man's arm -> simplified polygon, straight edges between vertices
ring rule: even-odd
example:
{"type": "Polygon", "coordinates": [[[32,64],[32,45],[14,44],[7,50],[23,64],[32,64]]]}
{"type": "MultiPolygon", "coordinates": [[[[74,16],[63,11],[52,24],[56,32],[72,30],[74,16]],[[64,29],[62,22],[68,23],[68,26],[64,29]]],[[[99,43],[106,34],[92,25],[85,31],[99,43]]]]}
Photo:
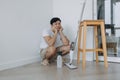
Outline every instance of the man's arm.
{"type": "Polygon", "coordinates": [[[62,28],[59,32],[61,37],[61,39],[64,45],[69,45],[69,41],[67,37],[66,37],[62,31],[62,28]]]}
{"type": "Polygon", "coordinates": [[[54,37],[49,36],[45,36],[44,38],[46,42],[47,42],[49,46],[54,46],[54,45],[56,41],[57,35],[57,31],[56,31],[53,36],[54,37]]]}

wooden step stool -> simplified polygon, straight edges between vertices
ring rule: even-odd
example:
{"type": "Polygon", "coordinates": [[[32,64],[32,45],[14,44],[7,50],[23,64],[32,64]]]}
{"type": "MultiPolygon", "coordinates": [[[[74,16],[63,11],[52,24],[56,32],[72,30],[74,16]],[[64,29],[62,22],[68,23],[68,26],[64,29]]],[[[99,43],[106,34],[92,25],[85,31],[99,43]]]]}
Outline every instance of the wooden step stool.
{"type": "Polygon", "coordinates": [[[107,57],[106,44],[105,30],[104,27],[105,29],[104,25],[104,21],[102,20],[85,20],[80,23],[78,38],[78,47],[77,62],[79,65],[80,61],[80,52],[84,53],[82,55],[82,63],[83,69],[85,67],[86,63],[86,52],[92,51],[96,52],[96,63],[98,63],[98,51],[99,51],[103,52],[104,58],[104,66],[107,67],[108,67],[107,57]],[[95,45],[95,49],[86,49],[86,35],[87,27],[90,26],[94,27],[94,33],[95,45]],[[102,45],[102,49],[100,48],[98,48],[98,41],[97,28],[100,27],[101,33],[102,45]],[[81,49],[81,43],[82,39],[81,41],[82,37],[81,39],[82,35],[82,30],[83,32],[83,41],[82,45],[83,44],[81,49]],[[83,27],[83,31],[82,29],[83,27]]]}

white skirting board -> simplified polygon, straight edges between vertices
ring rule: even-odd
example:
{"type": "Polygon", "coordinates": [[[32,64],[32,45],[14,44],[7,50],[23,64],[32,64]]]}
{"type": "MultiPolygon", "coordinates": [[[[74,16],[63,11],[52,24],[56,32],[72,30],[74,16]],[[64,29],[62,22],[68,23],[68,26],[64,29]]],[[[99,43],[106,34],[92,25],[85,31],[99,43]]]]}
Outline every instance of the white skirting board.
{"type": "MultiPolygon", "coordinates": [[[[120,63],[120,58],[118,57],[107,57],[107,61],[110,62],[120,63]]],[[[99,55],[99,60],[102,61],[104,61],[104,57],[100,56],[99,55]]]]}
{"type": "Polygon", "coordinates": [[[3,63],[5,64],[0,64],[0,71],[13,68],[21,66],[35,62],[36,62],[40,61],[40,57],[38,56],[34,57],[33,57],[22,59],[17,61],[17,60],[13,62],[3,63]]]}

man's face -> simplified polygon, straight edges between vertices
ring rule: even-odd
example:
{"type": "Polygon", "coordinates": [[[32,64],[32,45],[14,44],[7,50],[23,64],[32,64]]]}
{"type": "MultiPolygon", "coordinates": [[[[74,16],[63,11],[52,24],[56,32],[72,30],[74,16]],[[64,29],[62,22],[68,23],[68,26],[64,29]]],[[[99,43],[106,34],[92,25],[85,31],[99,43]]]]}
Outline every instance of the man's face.
{"type": "Polygon", "coordinates": [[[59,31],[61,27],[61,22],[59,21],[57,21],[53,23],[52,26],[53,29],[57,29],[59,31]]]}

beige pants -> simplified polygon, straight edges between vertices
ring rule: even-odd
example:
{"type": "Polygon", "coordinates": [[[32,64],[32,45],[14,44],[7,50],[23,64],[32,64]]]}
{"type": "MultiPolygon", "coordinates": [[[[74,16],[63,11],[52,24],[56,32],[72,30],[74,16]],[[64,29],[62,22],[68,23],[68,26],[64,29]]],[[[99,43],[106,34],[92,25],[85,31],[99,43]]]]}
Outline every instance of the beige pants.
{"type": "MultiPolygon", "coordinates": [[[[43,50],[42,48],[40,52],[41,60],[45,59],[46,51],[47,53],[47,48],[43,48],[43,50]]],[[[54,57],[52,58],[56,59],[57,55],[57,52],[61,51],[61,48],[66,46],[60,46],[56,48],[56,53],[54,57]]],[[[66,54],[62,54],[65,55],[69,52],[64,53],[66,54]]]]}
{"type": "MultiPolygon", "coordinates": [[[[47,52],[47,48],[44,48],[40,50],[40,55],[42,62],[45,58],[46,52],[47,52]]],[[[57,54],[55,54],[55,56],[54,57],[50,59],[50,61],[55,60],[57,58],[57,54]]],[[[59,51],[58,49],[56,53],[58,52],[59,51]]]]}
{"type": "Polygon", "coordinates": [[[41,49],[40,52],[41,60],[45,59],[45,55],[46,55],[47,48],[43,48],[45,49],[41,49]]]}

